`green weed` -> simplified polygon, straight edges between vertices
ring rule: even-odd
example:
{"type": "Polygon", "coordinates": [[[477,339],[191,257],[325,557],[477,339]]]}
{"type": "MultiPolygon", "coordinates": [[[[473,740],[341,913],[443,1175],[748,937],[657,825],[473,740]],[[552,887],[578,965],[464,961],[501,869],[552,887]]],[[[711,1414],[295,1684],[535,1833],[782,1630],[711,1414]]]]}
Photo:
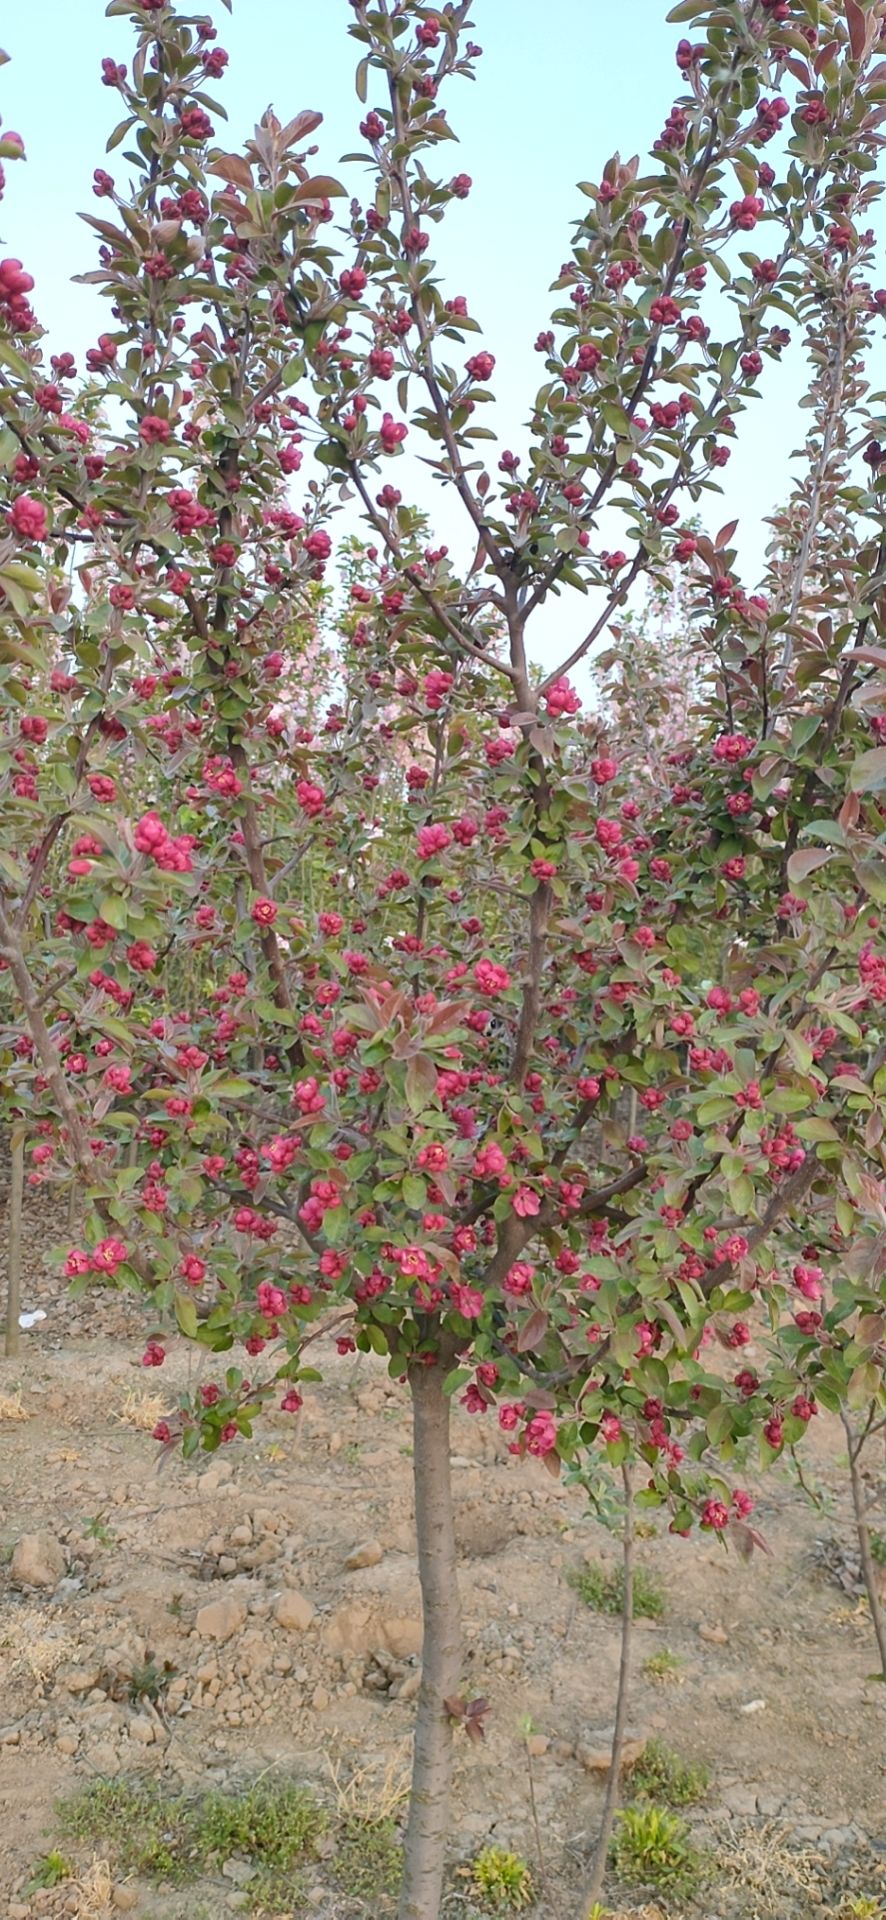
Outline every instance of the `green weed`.
{"type": "Polygon", "coordinates": [[[642,1670],[645,1676],[656,1683],[664,1685],[675,1683],[681,1676],[682,1662],[680,1657],[665,1647],[649,1657],[643,1664],[642,1670]]]}
{"type": "MultiPolygon", "coordinates": [[[[566,1578],[586,1605],[593,1610],[617,1616],[622,1613],[624,1594],[624,1577],[622,1569],[611,1570],[595,1565],[572,1569],[566,1578]]],[[[665,1611],[665,1595],[658,1582],[641,1568],[636,1568],[633,1582],[633,1617],[659,1619],[665,1611]]]]}
{"type": "Polygon", "coordinates": [[[645,1798],[660,1800],[670,1807],[682,1807],[694,1804],[705,1797],[710,1779],[709,1770],[703,1765],[685,1764],[675,1751],[659,1740],[651,1740],[631,1771],[631,1788],[645,1798]]]}
{"type": "Polygon", "coordinates": [[[534,1895],[532,1880],[528,1866],[518,1855],[496,1846],[489,1846],[481,1851],[473,1862],[471,1874],[474,1893],[484,1908],[495,1913],[519,1911],[530,1903],[534,1895]]]}
{"type": "Polygon", "coordinates": [[[394,1895],[399,1887],[402,1871],[402,1849],[396,1824],[391,1817],[368,1818],[352,1815],[346,1818],[340,1831],[334,1866],[335,1878],[346,1894],[366,1901],[374,1910],[387,1897],[394,1895]]]}
{"type": "Polygon", "coordinates": [[[661,1893],[687,1897],[698,1887],[703,1871],[703,1856],[693,1844],[686,1823],[676,1815],[655,1805],[628,1806],[618,1814],[616,1832],[612,1845],[612,1860],[619,1878],[627,1885],[649,1887],[661,1893]]]}
{"type": "Polygon", "coordinates": [[[71,1878],[73,1870],[70,1864],[58,1850],[52,1850],[35,1863],[26,1889],[29,1894],[42,1890],[56,1887],[71,1878]]]}

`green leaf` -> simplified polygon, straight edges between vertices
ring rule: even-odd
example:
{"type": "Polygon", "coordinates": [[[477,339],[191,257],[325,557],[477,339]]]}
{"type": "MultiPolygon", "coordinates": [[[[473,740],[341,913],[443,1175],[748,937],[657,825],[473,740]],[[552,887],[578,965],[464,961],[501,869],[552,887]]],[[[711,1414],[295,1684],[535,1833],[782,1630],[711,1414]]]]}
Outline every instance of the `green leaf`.
{"type": "Polygon", "coordinates": [[[848,1381],[847,1392],[848,1405],[854,1410],[859,1410],[869,1405],[878,1393],[882,1378],[881,1371],[877,1365],[872,1362],[865,1362],[854,1369],[848,1381]]]}
{"type": "Polygon", "coordinates": [[[198,1318],[196,1304],[192,1296],[177,1294],[175,1300],[175,1315],[180,1330],[186,1338],[195,1339],[198,1332],[198,1318]]]}
{"type": "Polygon", "coordinates": [[[719,1446],[732,1436],[735,1409],[727,1403],[721,1402],[713,1408],[708,1415],[705,1423],[708,1437],[712,1445],[719,1446]]]}
{"type": "MultiPolygon", "coordinates": [[[[838,1227],[845,1238],[851,1236],[855,1230],[856,1222],[856,1212],[850,1202],[842,1196],[838,1196],[835,1203],[835,1215],[838,1227]]],[[[806,1126],[810,1123],[802,1123],[806,1126]]]]}
{"type": "Polygon", "coordinates": [[[849,777],[849,787],[853,792],[878,792],[886,789],[886,746],[878,746],[859,755],[853,763],[849,777]]]}
{"type": "Polygon", "coordinates": [[[16,375],[19,379],[28,380],[30,376],[30,370],[26,362],[5,338],[0,338],[0,362],[8,366],[16,375]]]}
{"type": "Polygon", "coordinates": [[[423,1177],[414,1173],[408,1173],[404,1176],[401,1189],[405,1205],[412,1211],[420,1211],[425,1207],[427,1200],[427,1186],[423,1177]]]}
{"type": "Polygon", "coordinates": [[[128,915],[127,906],[124,900],[116,895],[107,895],[101,901],[99,907],[99,917],[117,931],[123,931],[127,925],[128,915]]]}
{"type": "Polygon", "coordinates": [[[740,1177],[730,1182],[728,1188],[730,1204],[733,1210],[739,1217],[744,1218],[754,1210],[755,1190],[753,1180],[746,1174],[742,1174],[740,1177]]]}
{"type": "MultiPolygon", "coordinates": [[[[118,124],[110,136],[106,144],[106,151],[110,152],[120,144],[130,130],[135,124],[135,116],[129,116],[118,124]]],[[[124,11],[130,12],[128,5],[124,11]]]]}
{"type": "Polygon", "coordinates": [[[797,1123],[796,1131],[801,1140],[812,1142],[833,1141],[839,1140],[839,1133],[832,1122],[822,1117],[813,1116],[808,1119],[797,1123]]]}
{"type": "Polygon", "coordinates": [[[349,1229],[350,1221],[349,1210],[344,1206],[340,1205],[329,1210],[324,1213],[322,1230],[325,1238],[332,1245],[337,1244],[345,1238],[349,1229]]]}
{"type": "Polygon", "coordinates": [[[448,1375],[444,1382],[444,1391],[447,1396],[451,1396],[461,1387],[467,1384],[473,1379],[473,1368],[457,1368],[448,1375]]]}
{"type": "Polygon", "coordinates": [[[855,867],[856,877],[870,898],[880,903],[886,903],[886,863],[881,859],[872,857],[859,860],[855,867]]]}

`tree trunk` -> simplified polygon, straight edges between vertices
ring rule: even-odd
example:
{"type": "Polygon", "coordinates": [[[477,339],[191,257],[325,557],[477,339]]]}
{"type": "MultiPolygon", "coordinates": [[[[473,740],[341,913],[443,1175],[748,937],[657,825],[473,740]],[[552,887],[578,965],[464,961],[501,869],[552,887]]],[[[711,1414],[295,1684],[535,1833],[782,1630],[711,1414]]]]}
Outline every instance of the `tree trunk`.
{"type": "Polygon", "coordinates": [[[404,1851],[404,1866],[398,1920],[438,1920],[442,1895],[446,1844],[449,1828],[452,1769],[452,1725],[444,1701],[458,1695],[461,1670],[461,1639],[450,1465],[450,1402],[443,1389],[447,1364],[441,1357],[434,1365],[417,1365],[409,1371],[413,1407],[414,1477],[418,1557],[423,1616],[422,1674],[416,1721],[411,1793],[404,1851]]]}
{"type": "Polygon", "coordinates": [[[860,1439],[854,1432],[849,1416],[843,1411],[841,1417],[847,1439],[853,1507],[863,1573],[874,1631],[878,1648],[883,1678],[886,1682],[886,1613],[880,1598],[876,1568],[872,1554],[865,1492],[859,1465],[859,1460],[866,1433],[860,1439]]]}
{"type": "Polygon", "coordinates": [[[604,1808],[590,1875],[582,1895],[581,1920],[587,1920],[601,1894],[607,1861],[608,1850],[621,1786],[621,1761],[628,1718],[633,1646],[634,1523],[633,1482],[630,1466],[625,1462],[622,1468],[625,1503],[623,1530],[623,1584],[621,1651],[616,1711],[604,1808]]]}
{"type": "Polygon", "coordinates": [[[21,1127],[13,1127],[11,1138],[11,1175],[9,1196],[8,1257],[8,1275],[5,1338],[5,1353],[7,1357],[16,1357],[20,1348],[20,1334],[19,1319],[21,1308],[21,1239],[24,1172],[24,1133],[21,1127]]]}

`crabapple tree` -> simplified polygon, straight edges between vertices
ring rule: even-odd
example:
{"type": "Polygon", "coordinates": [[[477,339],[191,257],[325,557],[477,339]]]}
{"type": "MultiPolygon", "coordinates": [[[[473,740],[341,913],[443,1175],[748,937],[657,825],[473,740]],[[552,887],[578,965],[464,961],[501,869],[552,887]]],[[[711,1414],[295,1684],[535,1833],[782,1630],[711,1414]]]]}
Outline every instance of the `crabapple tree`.
{"type": "MultiPolygon", "coordinates": [[[[94,180],[97,263],[82,275],[107,303],[107,322],[80,369],[41,332],[27,262],[0,261],[0,682],[3,704],[0,912],[8,1100],[29,1110],[31,1182],[86,1184],[85,1231],[61,1256],[70,1280],[143,1292],[153,1317],[145,1364],[162,1366],[166,1324],[206,1350],[202,1384],[158,1425],[157,1441],[193,1453],[246,1435],[267,1399],[297,1411],[319,1337],[381,1356],[412,1397],[417,1534],[426,1633],[400,1916],[436,1920],[442,1891],[454,1724],[481,1718],[463,1695],[449,1455],[451,1397],[554,1472],[633,1463],[640,1504],[752,1548],[751,1498],[710,1463],[753,1435],[766,1462],[799,1439],[816,1411],[883,1396],[885,1221],[882,1187],[886,972],[881,798],[886,788],[886,461],[864,367],[886,307],[870,276],[886,69],[883,0],[681,0],[677,98],[646,162],[611,158],[588,184],[538,352],[542,375],[522,452],[482,425],[496,359],[465,299],[441,286],[431,241],[472,183],[450,167],[450,99],[481,61],[466,1],[352,0],[360,145],[346,183],[316,162],[317,112],[264,116],[241,151],[218,144],[226,56],[212,21],[169,0],[110,0],[134,31],[130,59],[102,62],[120,116],[94,180]],[[786,351],[809,356],[811,432],[794,493],[775,522],[761,591],[741,584],[732,526],[703,531],[736,435],[771,391],[786,351]],[[607,636],[628,647],[627,602],[644,585],[677,595],[693,698],[652,744],[639,701],[585,711],[571,676],[607,636]],[[474,561],[462,571],[405,494],[415,447],[463,513],[474,561]],[[587,602],[585,637],[544,671],[532,652],[536,614],[566,593],[587,602]],[[342,508],[366,523],[336,586],[334,562],[342,508]],[[754,1322],[770,1330],[764,1365],[742,1362],[754,1322]]],[[[20,136],[0,132],[3,160],[21,157],[20,136]]]]}

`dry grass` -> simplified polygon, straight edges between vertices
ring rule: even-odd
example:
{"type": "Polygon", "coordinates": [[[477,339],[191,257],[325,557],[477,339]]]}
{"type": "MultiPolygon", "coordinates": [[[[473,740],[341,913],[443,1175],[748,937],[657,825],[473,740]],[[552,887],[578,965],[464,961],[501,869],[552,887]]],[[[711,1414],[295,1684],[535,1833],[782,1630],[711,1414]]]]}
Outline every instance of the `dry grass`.
{"type": "Polygon", "coordinates": [[[42,1920],[108,1920],[116,1911],[113,1896],[114,1883],[109,1862],[104,1858],[95,1855],[91,1864],[81,1874],[65,1879],[50,1893],[41,1893],[39,1910],[42,1920]]]}
{"type": "Polygon", "coordinates": [[[28,1674],[39,1684],[46,1682],[60,1665],[73,1658],[77,1649],[77,1642],[73,1637],[59,1630],[55,1618],[38,1606],[25,1606],[9,1611],[0,1636],[0,1649],[10,1670],[28,1674]]]}
{"type": "Polygon", "coordinates": [[[78,1903],[75,1913],[75,1920],[102,1920],[114,1910],[113,1895],[113,1882],[109,1863],[106,1859],[95,1858],[92,1864],[76,1884],[78,1903]]]}
{"type": "Polygon", "coordinates": [[[23,1406],[21,1390],[14,1394],[0,1393],[0,1423],[23,1422],[31,1419],[31,1413],[23,1406]]]}
{"type": "Polygon", "coordinates": [[[828,1857],[812,1847],[790,1843],[791,1829],[777,1822],[759,1827],[743,1826],[735,1832],[721,1833],[718,1839],[718,1869],[726,1883],[742,1889],[748,1904],[742,1920],[784,1920],[791,1901],[804,1903],[811,1911],[820,1905],[823,1874],[827,1871],[828,1857]]]}
{"type": "Polygon", "coordinates": [[[383,1770],[372,1767],[359,1767],[344,1780],[342,1773],[342,1762],[326,1757],[338,1816],[343,1819],[371,1823],[381,1822],[392,1817],[408,1798],[410,1787],[409,1743],[405,1742],[389,1759],[383,1770]]]}
{"type": "Polygon", "coordinates": [[[118,1423],[125,1424],[141,1432],[152,1432],[156,1425],[168,1412],[168,1401],[158,1394],[144,1390],[128,1389],[121,1405],[115,1410],[114,1417],[118,1423]]]}

